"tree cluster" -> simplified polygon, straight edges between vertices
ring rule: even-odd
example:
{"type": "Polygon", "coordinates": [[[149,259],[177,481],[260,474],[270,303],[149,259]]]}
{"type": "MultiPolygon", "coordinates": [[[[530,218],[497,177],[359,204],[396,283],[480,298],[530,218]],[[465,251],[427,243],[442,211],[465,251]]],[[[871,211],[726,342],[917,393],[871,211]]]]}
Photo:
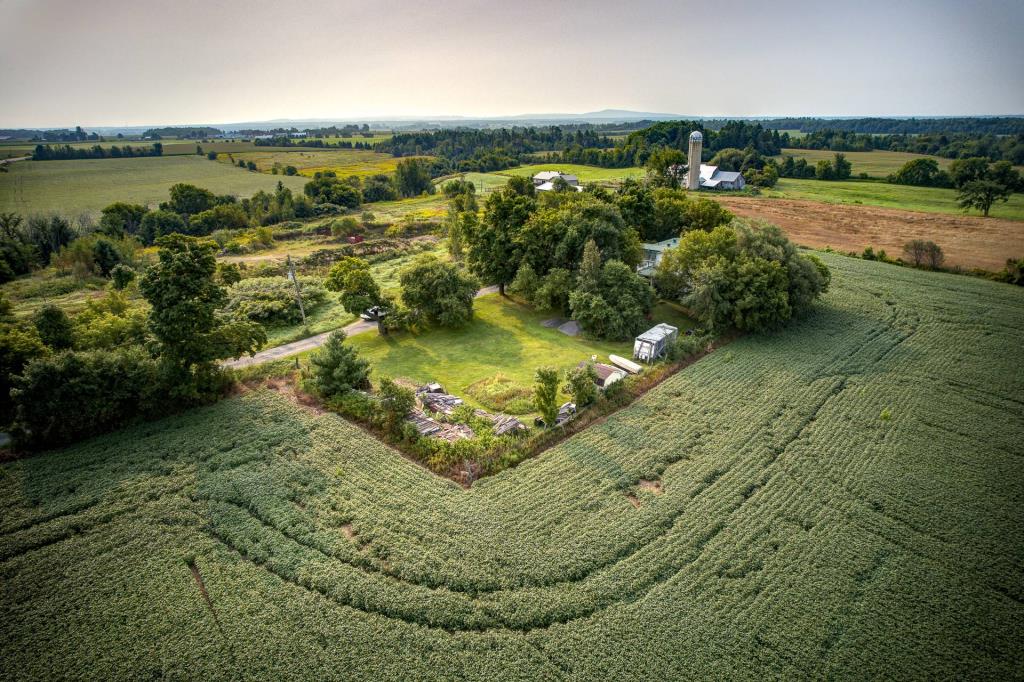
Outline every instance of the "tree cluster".
{"type": "Polygon", "coordinates": [[[692,231],[683,236],[678,247],[666,250],[655,274],[655,284],[664,297],[680,301],[695,313],[709,329],[723,330],[731,327],[745,331],[760,331],[775,328],[809,310],[814,300],[827,290],[830,278],[829,270],[814,255],[802,255],[776,226],[757,227],[735,220],[730,226],[718,226],[710,232],[692,231]]]}
{"type": "Polygon", "coordinates": [[[80,148],[69,145],[36,145],[32,155],[32,161],[85,159],[123,158],[153,156],[162,156],[163,150],[161,143],[155,143],[148,147],[133,147],[129,145],[104,147],[100,145],[95,145],[89,148],[80,148]]]}

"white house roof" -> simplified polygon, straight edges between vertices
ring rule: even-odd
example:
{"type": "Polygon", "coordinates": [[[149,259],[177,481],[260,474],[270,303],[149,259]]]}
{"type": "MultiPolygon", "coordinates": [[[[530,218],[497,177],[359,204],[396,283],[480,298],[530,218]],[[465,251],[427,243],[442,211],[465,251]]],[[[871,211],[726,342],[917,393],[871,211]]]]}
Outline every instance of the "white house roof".
{"type": "Polygon", "coordinates": [[[535,182],[544,182],[553,181],[560,177],[566,180],[570,184],[578,184],[578,178],[576,175],[564,173],[557,171],[540,171],[532,177],[535,182]]]}
{"type": "Polygon", "coordinates": [[[660,323],[636,337],[636,340],[656,343],[669,336],[678,333],[678,328],[664,323],[660,323]]]}
{"type": "Polygon", "coordinates": [[[666,249],[678,246],[679,242],[679,238],[671,238],[655,243],[646,243],[642,244],[642,249],[646,251],[663,251],[666,249]]]}
{"type": "Polygon", "coordinates": [[[704,164],[700,164],[700,178],[702,187],[715,188],[721,183],[736,183],[742,176],[742,172],[721,171],[718,166],[704,164]]]}
{"type": "MultiPolygon", "coordinates": [[[[554,190],[554,182],[548,181],[534,187],[536,191],[550,191],[554,190]]],[[[578,192],[582,192],[583,188],[577,185],[573,185],[573,189],[574,189],[578,192]]]]}

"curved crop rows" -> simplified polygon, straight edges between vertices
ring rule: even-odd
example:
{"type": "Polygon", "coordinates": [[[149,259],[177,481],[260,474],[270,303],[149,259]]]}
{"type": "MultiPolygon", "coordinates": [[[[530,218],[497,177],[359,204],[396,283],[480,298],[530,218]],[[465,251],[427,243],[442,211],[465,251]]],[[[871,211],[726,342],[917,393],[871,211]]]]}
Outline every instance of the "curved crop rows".
{"type": "Polygon", "coordinates": [[[67,677],[533,679],[740,677],[1011,677],[1019,672],[1024,592],[1021,444],[1024,433],[1024,379],[1015,350],[1024,327],[1024,296],[1018,288],[825,255],[834,274],[834,289],[812,317],[778,334],[739,340],[669,379],[626,409],[542,455],[465,490],[427,472],[335,416],[311,414],[267,391],[0,468],[0,633],[3,679],[67,677]]]}

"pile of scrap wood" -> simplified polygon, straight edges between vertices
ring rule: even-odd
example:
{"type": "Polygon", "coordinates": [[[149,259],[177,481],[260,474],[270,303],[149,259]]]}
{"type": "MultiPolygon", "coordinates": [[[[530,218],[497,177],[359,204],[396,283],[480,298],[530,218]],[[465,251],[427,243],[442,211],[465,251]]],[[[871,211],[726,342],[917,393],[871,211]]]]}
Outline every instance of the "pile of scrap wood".
{"type": "Polygon", "coordinates": [[[425,410],[446,415],[451,415],[455,409],[463,404],[463,400],[455,396],[443,392],[443,388],[438,384],[427,384],[416,391],[416,398],[425,410]]]}
{"type": "Polygon", "coordinates": [[[492,414],[480,409],[475,409],[474,414],[479,417],[490,421],[493,425],[493,432],[497,435],[515,434],[526,429],[526,426],[519,420],[513,416],[501,414],[492,414]]]}
{"type": "Polygon", "coordinates": [[[471,428],[466,425],[440,422],[428,416],[422,410],[414,409],[407,415],[407,420],[415,426],[420,436],[428,436],[438,438],[452,442],[462,439],[474,438],[475,434],[471,428]]]}

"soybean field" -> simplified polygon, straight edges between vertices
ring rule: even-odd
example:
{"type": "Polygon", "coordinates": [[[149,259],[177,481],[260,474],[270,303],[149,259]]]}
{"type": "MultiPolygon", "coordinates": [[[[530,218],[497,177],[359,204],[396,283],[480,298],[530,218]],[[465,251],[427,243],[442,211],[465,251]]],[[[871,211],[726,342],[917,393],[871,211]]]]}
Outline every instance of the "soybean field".
{"type": "Polygon", "coordinates": [[[812,314],[778,333],[740,338],[666,380],[633,404],[535,458],[465,489],[429,473],[353,425],[266,390],[0,467],[0,679],[514,679],[1019,678],[1024,637],[1024,473],[1024,376],[1016,349],[1024,329],[1024,290],[977,279],[908,269],[821,253],[833,273],[832,288],[812,314]]]}

